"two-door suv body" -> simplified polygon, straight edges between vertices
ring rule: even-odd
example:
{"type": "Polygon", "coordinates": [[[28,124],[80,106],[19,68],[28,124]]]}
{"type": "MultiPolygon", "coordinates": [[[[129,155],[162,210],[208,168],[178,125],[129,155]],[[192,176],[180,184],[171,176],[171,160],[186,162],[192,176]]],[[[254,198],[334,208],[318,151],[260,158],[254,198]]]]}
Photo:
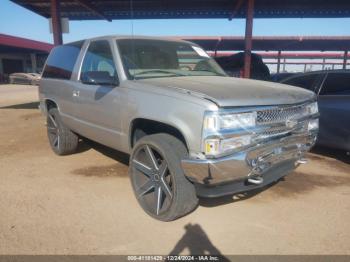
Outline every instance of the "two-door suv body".
{"type": "Polygon", "coordinates": [[[189,42],[157,38],[139,37],[107,36],[67,44],[53,48],[47,60],[39,87],[40,107],[47,117],[47,128],[50,145],[58,155],[73,153],[76,149],[80,138],[87,138],[130,155],[129,174],[137,200],[147,213],[157,219],[165,221],[173,220],[190,212],[197,206],[197,196],[214,197],[257,189],[280,179],[301,163],[305,162],[304,154],[315,142],[318,129],[318,109],[313,92],[286,85],[228,77],[212,58],[197,45],[189,42]]]}

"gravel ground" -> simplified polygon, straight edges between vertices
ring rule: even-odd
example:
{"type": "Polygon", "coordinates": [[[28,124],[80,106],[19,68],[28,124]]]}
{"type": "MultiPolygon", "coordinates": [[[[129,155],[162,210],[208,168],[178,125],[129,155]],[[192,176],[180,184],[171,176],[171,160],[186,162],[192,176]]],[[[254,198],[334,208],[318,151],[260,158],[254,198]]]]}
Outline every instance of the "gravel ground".
{"type": "Polygon", "coordinates": [[[202,199],[198,208],[189,215],[173,222],[164,223],[154,220],[146,215],[138,205],[134,197],[127,174],[127,156],[94,143],[81,144],[78,154],[61,157],[55,155],[49,147],[45,129],[45,121],[37,108],[37,87],[12,85],[0,85],[0,254],[187,254],[191,253],[230,254],[350,254],[350,157],[341,152],[337,152],[324,149],[317,149],[309,155],[309,163],[300,167],[282,181],[255,195],[244,195],[207,200],[202,199]]]}

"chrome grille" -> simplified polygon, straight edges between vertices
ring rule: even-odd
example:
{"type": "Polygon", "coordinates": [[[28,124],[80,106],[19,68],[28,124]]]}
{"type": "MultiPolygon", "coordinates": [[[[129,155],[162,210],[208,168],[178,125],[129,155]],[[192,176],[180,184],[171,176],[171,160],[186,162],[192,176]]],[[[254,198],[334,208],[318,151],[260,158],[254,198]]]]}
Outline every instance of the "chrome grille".
{"type": "Polygon", "coordinates": [[[307,132],[307,125],[308,121],[304,121],[299,123],[298,124],[295,128],[289,128],[284,125],[282,126],[271,127],[257,134],[258,139],[262,139],[279,136],[286,135],[290,133],[303,133],[307,132]]]}
{"type": "Polygon", "coordinates": [[[306,104],[302,104],[304,105],[292,106],[284,107],[280,107],[262,110],[257,111],[257,123],[260,124],[265,124],[278,123],[285,122],[288,120],[296,120],[301,118],[307,115],[308,114],[306,104]]]}
{"type": "Polygon", "coordinates": [[[274,128],[270,128],[266,130],[259,134],[259,138],[262,138],[271,137],[283,135],[289,133],[291,130],[285,127],[276,127],[274,128]]]}

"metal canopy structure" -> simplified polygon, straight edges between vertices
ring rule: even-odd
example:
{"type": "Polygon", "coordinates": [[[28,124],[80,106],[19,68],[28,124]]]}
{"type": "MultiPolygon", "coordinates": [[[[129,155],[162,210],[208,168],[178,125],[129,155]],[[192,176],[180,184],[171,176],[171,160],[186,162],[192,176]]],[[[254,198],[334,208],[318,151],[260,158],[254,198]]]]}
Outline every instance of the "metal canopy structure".
{"type": "MultiPolygon", "coordinates": [[[[263,37],[252,37],[252,50],[259,51],[343,51],[350,50],[350,36],[271,36],[263,37]]],[[[220,37],[200,36],[184,36],[182,37],[176,37],[176,38],[194,42],[203,47],[204,49],[212,51],[222,51],[245,50],[245,37],[230,37],[224,36],[220,37]]]]}
{"type": "MultiPolygon", "coordinates": [[[[327,59],[325,58],[343,59],[342,65],[344,69],[346,68],[348,59],[349,59],[348,50],[350,50],[350,36],[275,36],[271,37],[252,37],[252,46],[251,50],[258,51],[277,51],[277,54],[264,54],[263,57],[270,57],[277,58],[277,72],[279,73],[280,69],[281,59],[286,57],[293,58],[300,58],[304,57],[309,59],[318,58],[327,59]],[[291,54],[281,53],[287,51],[343,51],[343,55],[339,54],[333,54],[332,56],[321,54],[307,54],[297,53],[291,54]]],[[[175,37],[173,38],[194,42],[201,46],[208,51],[212,51],[214,56],[221,56],[226,53],[219,52],[222,51],[238,51],[245,50],[245,38],[241,37],[221,37],[199,36],[186,36],[182,37],[175,37]]]]}
{"type": "MultiPolygon", "coordinates": [[[[246,0],[159,0],[135,0],[131,1],[127,0],[61,0],[61,15],[71,20],[106,19],[111,20],[128,19],[132,18],[137,19],[195,18],[246,18],[247,11],[244,7],[246,0]]],[[[267,18],[332,17],[350,17],[350,1],[346,0],[283,0],[255,0],[254,18],[267,18]]],[[[40,15],[48,18],[51,17],[51,0],[10,0],[40,15]]]]}
{"type": "Polygon", "coordinates": [[[109,21],[123,19],[158,19],[209,18],[225,18],[230,20],[236,18],[246,18],[246,26],[244,43],[245,57],[244,77],[249,78],[250,73],[252,42],[253,22],[253,18],[305,18],[350,17],[350,1],[348,0],[277,0],[11,0],[11,1],[40,15],[48,18],[52,18],[52,25],[55,45],[62,44],[62,31],[60,18],[65,17],[71,20],[84,20],[103,19],[109,21]]]}

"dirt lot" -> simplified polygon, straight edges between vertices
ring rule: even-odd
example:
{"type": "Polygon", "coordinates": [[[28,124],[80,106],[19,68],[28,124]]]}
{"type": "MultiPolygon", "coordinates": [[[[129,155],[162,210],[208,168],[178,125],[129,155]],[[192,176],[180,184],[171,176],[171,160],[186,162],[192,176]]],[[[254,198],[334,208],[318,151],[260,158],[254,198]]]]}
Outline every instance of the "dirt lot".
{"type": "Polygon", "coordinates": [[[181,219],[168,223],[159,222],[147,216],[138,205],[133,195],[127,174],[127,157],[107,148],[93,144],[82,144],[78,154],[62,157],[56,156],[49,147],[45,130],[45,120],[37,109],[37,95],[35,87],[1,85],[0,90],[0,254],[150,254],[189,253],[256,254],[350,254],[350,169],[349,158],[346,154],[319,149],[314,153],[309,155],[310,161],[307,165],[300,167],[283,181],[258,194],[251,196],[229,197],[211,200],[202,200],[196,211],[181,219]]]}

